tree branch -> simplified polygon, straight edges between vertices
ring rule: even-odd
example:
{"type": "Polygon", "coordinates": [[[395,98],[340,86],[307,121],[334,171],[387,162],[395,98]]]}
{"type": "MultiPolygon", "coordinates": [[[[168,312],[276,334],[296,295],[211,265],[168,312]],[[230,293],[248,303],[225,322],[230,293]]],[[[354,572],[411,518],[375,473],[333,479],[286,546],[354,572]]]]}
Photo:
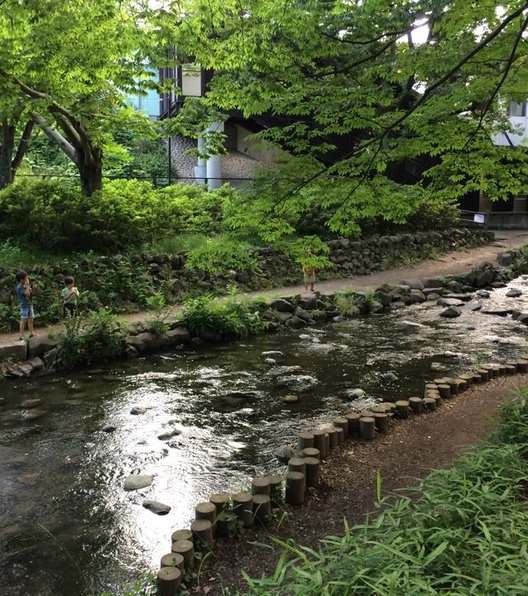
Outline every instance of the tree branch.
{"type": "Polygon", "coordinates": [[[48,137],[77,165],[79,165],[79,156],[76,150],[61,134],[51,127],[41,115],[37,113],[33,113],[33,119],[41,128],[48,137]]]}
{"type": "Polygon", "coordinates": [[[23,158],[27,151],[30,139],[35,122],[33,119],[32,119],[27,122],[25,126],[18,146],[17,151],[12,161],[11,167],[13,171],[17,170],[21,163],[23,158]]]}

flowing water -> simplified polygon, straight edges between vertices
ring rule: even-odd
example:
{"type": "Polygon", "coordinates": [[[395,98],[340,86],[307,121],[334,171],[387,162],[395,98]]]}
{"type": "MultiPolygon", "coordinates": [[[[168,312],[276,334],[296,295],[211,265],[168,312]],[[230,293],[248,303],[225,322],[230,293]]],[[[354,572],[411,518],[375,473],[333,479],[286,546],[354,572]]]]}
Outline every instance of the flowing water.
{"type": "MultiPolygon", "coordinates": [[[[364,388],[368,400],[396,399],[422,393],[425,380],[463,371],[475,364],[475,358],[503,360],[527,348],[527,328],[511,319],[464,310],[460,318],[449,320],[438,317],[441,307],[427,303],[384,314],[251,339],[208,349],[176,351],[103,368],[3,384],[0,392],[0,593],[5,596],[36,595],[71,596],[115,592],[117,586],[158,566],[160,556],[170,551],[170,532],[188,525],[193,516],[193,506],[216,492],[246,489],[252,476],[282,468],[272,453],[282,445],[294,443],[298,431],[313,427],[351,408],[345,400],[347,388],[364,388]],[[154,474],[153,485],[138,491],[124,491],[123,482],[129,474],[154,474]],[[145,498],[163,502],[173,507],[167,516],[157,516],[141,506],[145,498]],[[287,393],[300,396],[297,404],[283,401],[287,393]],[[130,414],[134,407],[146,408],[143,414],[130,414]],[[104,425],[116,426],[115,432],[102,432],[104,425]],[[167,439],[157,438],[169,432],[179,433],[167,439]],[[411,328],[408,321],[422,325],[411,328]]],[[[496,290],[482,305],[511,305],[528,312],[528,280],[521,278],[509,284],[526,292],[527,298],[505,299],[505,289],[496,290]]]]}

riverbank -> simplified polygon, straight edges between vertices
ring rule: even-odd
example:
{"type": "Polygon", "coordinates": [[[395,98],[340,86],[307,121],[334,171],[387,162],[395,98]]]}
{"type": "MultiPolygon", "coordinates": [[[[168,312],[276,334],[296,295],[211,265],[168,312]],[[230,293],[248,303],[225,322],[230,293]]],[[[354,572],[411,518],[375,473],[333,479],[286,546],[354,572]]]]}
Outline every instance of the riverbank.
{"type": "Polygon", "coordinates": [[[325,536],[342,536],[345,530],[344,521],[350,526],[364,522],[365,514],[376,511],[378,471],[382,480],[382,496],[403,488],[406,493],[431,471],[451,464],[462,454],[483,440],[496,425],[497,415],[500,404],[510,400],[514,386],[528,387],[528,375],[519,375],[513,378],[503,377],[492,380],[484,385],[475,385],[452,400],[444,402],[439,410],[401,421],[393,427],[390,433],[372,442],[355,441],[333,451],[328,461],[323,463],[321,469],[322,487],[299,508],[285,506],[268,528],[253,531],[234,542],[217,542],[214,553],[202,573],[202,581],[195,593],[204,594],[223,594],[226,589],[231,593],[249,591],[241,572],[255,578],[273,573],[282,549],[275,540],[297,543],[317,550],[325,536]]]}

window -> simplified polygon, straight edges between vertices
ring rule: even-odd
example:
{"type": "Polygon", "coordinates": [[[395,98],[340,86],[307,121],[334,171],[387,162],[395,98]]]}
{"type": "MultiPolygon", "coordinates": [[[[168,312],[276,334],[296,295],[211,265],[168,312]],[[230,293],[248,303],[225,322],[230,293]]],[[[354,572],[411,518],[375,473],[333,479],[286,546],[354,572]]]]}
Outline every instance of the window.
{"type": "Polygon", "coordinates": [[[520,103],[512,101],[510,104],[509,108],[508,115],[514,117],[526,117],[526,103],[520,103]]]}
{"type": "Polygon", "coordinates": [[[181,80],[181,90],[183,96],[202,96],[202,71],[200,65],[196,63],[190,63],[182,65],[181,70],[182,79],[181,80]]]}

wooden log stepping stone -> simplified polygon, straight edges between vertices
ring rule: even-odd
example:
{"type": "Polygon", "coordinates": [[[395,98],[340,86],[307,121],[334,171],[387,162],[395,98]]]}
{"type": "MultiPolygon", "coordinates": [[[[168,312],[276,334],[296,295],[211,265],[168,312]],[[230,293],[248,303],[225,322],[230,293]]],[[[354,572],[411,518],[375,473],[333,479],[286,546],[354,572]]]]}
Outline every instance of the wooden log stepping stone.
{"type": "Polygon", "coordinates": [[[374,418],[375,422],[375,426],[378,431],[383,434],[387,433],[388,431],[389,419],[390,421],[389,415],[385,413],[375,413],[374,418]]]}
{"type": "Polygon", "coordinates": [[[305,458],[309,457],[313,458],[320,459],[320,453],[318,449],[314,448],[307,448],[302,451],[302,456],[305,458]]]}
{"type": "Polygon", "coordinates": [[[399,400],[395,402],[396,410],[396,415],[400,418],[404,419],[409,417],[410,410],[409,401],[407,400],[399,400]]]}
{"type": "Polygon", "coordinates": [[[475,373],[472,373],[473,381],[474,384],[479,384],[483,382],[482,376],[477,372],[473,372],[475,373]]]}
{"type": "Polygon", "coordinates": [[[300,505],[304,502],[306,486],[306,482],[305,475],[300,472],[288,472],[286,475],[286,488],[285,499],[286,503],[293,505],[300,505]]]}
{"type": "Polygon", "coordinates": [[[449,384],[450,390],[452,396],[458,394],[459,386],[457,380],[449,377],[445,379],[445,384],[449,384]]]}
{"type": "Polygon", "coordinates": [[[192,531],[189,529],[181,529],[173,532],[171,536],[171,541],[174,542],[181,540],[187,540],[192,541],[192,531]]]}
{"type": "Polygon", "coordinates": [[[374,417],[360,417],[360,437],[365,440],[371,440],[375,438],[375,421],[374,417]]]}
{"type": "Polygon", "coordinates": [[[283,475],[273,474],[268,476],[270,484],[270,494],[272,506],[277,505],[283,502],[283,497],[282,493],[283,485],[283,475]]]}
{"type": "Polygon", "coordinates": [[[462,374],[458,376],[460,377],[459,378],[466,381],[468,387],[472,385],[473,383],[473,375],[471,374],[462,374]]]}
{"type": "Polygon", "coordinates": [[[344,429],[340,427],[335,427],[336,429],[336,433],[338,446],[343,445],[345,441],[345,438],[344,429]]]}
{"type": "Polygon", "coordinates": [[[320,453],[322,459],[326,458],[328,454],[327,444],[327,440],[328,436],[325,430],[318,429],[313,432],[314,438],[314,447],[318,449],[320,453]]]}
{"type": "Polygon", "coordinates": [[[347,439],[348,437],[348,420],[344,417],[340,417],[333,420],[333,426],[337,428],[341,428],[343,431],[343,439],[347,439]]]}
{"type": "Polygon", "coordinates": [[[457,380],[456,381],[458,386],[458,392],[460,393],[464,391],[469,387],[468,382],[467,380],[459,377],[455,379],[457,380]]]}
{"type": "Polygon", "coordinates": [[[212,525],[214,522],[216,511],[216,507],[213,503],[209,502],[204,502],[196,505],[195,508],[195,517],[197,520],[202,519],[210,521],[212,525]]]}
{"type": "Polygon", "coordinates": [[[451,396],[451,390],[449,385],[447,384],[441,384],[439,385],[438,386],[438,390],[442,399],[449,399],[451,396]]]}
{"type": "Polygon", "coordinates": [[[332,426],[325,429],[327,434],[328,434],[329,440],[329,448],[331,452],[334,449],[338,446],[338,442],[337,429],[333,426],[332,426]]]}
{"type": "Polygon", "coordinates": [[[508,375],[513,375],[517,373],[517,368],[515,364],[508,364],[508,362],[505,366],[505,374],[508,375]]]}
{"type": "Polygon", "coordinates": [[[516,364],[518,372],[523,374],[528,372],[528,360],[522,359],[516,360],[516,364]]]}
{"type": "Polygon", "coordinates": [[[430,397],[426,397],[423,399],[423,403],[426,409],[432,411],[436,410],[437,406],[437,403],[435,398],[430,397]]]}
{"type": "Polygon", "coordinates": [[[178,593],[181,583],[181,571],[176,567],[170,566],[172,567],[164,567],[159,570],[157,574],[157,583],[159,596],[174,596],[178,593]]]}
{"type": "Polygon", "coordinates": [[[320,462],[318,458],[307,457],[305,458],[306,470],[306,477],[305,475],[306,483],[306,487],[315,488],[319,486],[320,478],[320,462]]]}
{"type": "Polygon", "coordinates": [[[160,568],[167,567],[176,567],[183,571],[184,567],[184,559],[182,555],[178,553],[169,553],[162,556],[161,559],[160,568]]]}
{"type": "Polygon", "coordinates": [[[186,540],[179,540],[172,543],[171,551],[178,554],[182,555],[184,560],[184,567],[185,571],[191,571],[194,567],[194,546],[192,541],[186,540]]]}
{"type": "Polygon", "coordinates": [[[271,500],[269,495],[263,494],[255,494],[253,497],[253,512],[254,518],[262,523],[267,523],[271,518],[271,500]]]}
{"type": "Polygon", "coordinates": [[[300,472],[304,474],[306,469],[305,459],[301,457],[294,457],[289,460],[288,465],[288,471],[291,472],[295,471],[300,472]]]}
{"type": "Polygon", "coordinates": [[[237,517],[242,523],[244,528],[250,528],[253,524],[253,496],[249,493],[245,492],[241,492],[233,495],[233,511],[237,517]]]}
{"type": "Polygon", "coordinates": [[[310,448],[314,447],[314,435],[312,431],[304,431],[299,434],[298,443],[299,450],[302,450],[306,448],[310,448]]]}
{"type": "Polygon", "coordinates": [[[207,519],[196,519],[191,524],[191,528],[194,538],[194,542],[197,548],[208,550],[212,550],[213,546],[213,524],[207,519]]]}
{"type": "Polygon", "coordinates": [[[359,435],[359,423],[360,415],[355,412],[351,412],[344,415],[348,422],[348,437],[359,435]]]}
{"type": "Polygon", "coordinates": [[[408,399],[410,407],[415,414],[419,414],[423,412],[423,399],[418,397],[411,397],[408,399]]]}
{"type": "Polygon", "coordinates": [[[217,493],[210,496],[210,502],[215,505],[216,510],[215,513],[215,517],[225,510],[229,509],[230,498],[227,493],[217,493]]]}
{"type": "Polygon", "coordinates": [[[480,375],[482,383],[487,382],[490,380],[490,373],[488,369],[482,368],[478,368],[480,369],[477,369],[476,373],[480,375]]]}
{"type": "MultiPolygon", "coordinates": [[[[259,494],[263,494],[270,495],[270,490],[271,492],[269,479],[266,475],[261,477],[257,477],[253,478],[252,482],[251,491],[253,495],[259,494]]],[[[294,458],[290,458],[289,462],[290,460],[294,458]]]]}

